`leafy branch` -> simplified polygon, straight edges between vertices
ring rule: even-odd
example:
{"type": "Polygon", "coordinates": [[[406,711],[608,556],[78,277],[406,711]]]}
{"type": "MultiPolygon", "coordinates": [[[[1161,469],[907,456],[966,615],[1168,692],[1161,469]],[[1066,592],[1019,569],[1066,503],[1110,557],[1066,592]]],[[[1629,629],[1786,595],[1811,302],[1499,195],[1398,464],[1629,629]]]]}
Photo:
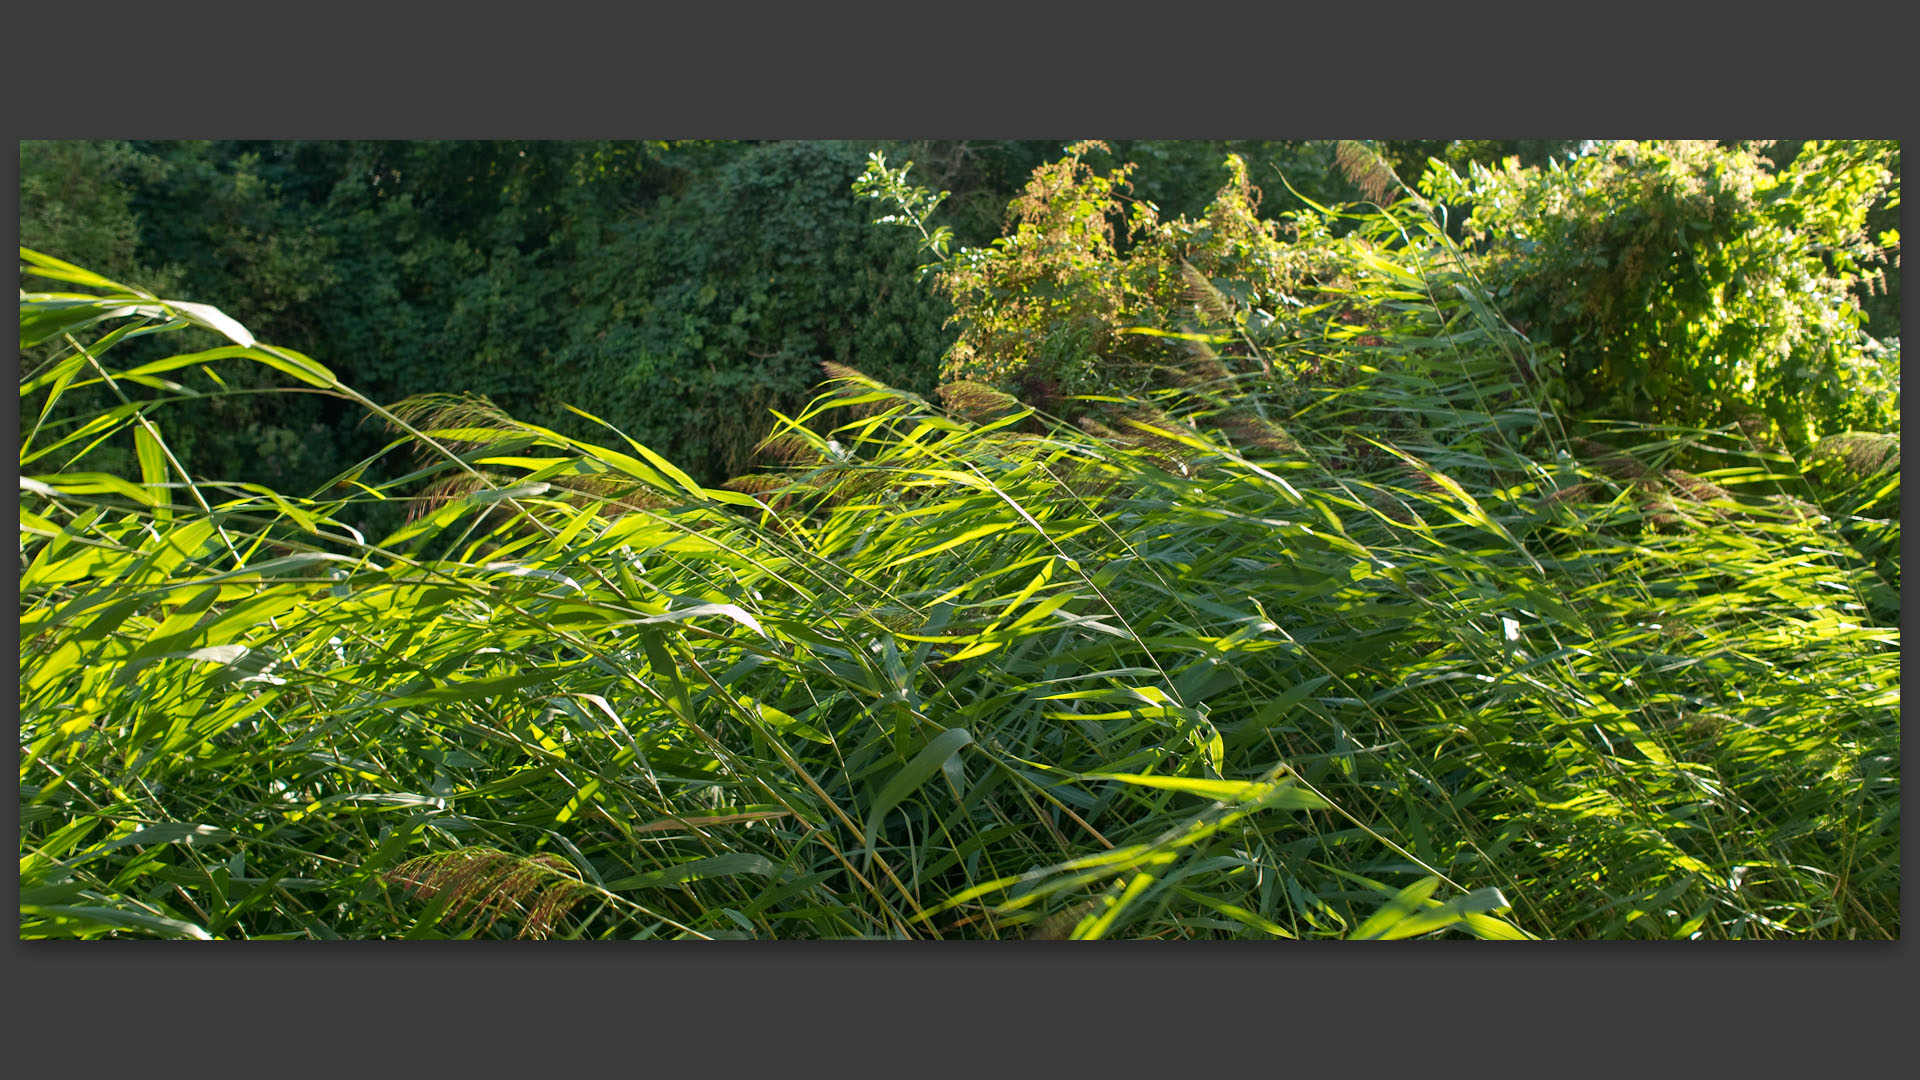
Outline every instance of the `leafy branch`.
{"type": "Polygon", "coordinates": [[[927,227],[934,212],[951,194],[944,190],[935,195],[929,189],[910,183],[907,177],[914,163],[910,161],[896,170],[888,167],[883,152],[869,153],[866,169],[854,183],[853,190],[858,196],[890,203],[899,209],[872,220],[873,224],[906,226],[916,229],[921,235],[921,248],[936,256],[936,262],[921,266],[919,270],[923,277],[938,264],[947,260],[952,239],[952,229],[946,226],[927,227]]]}

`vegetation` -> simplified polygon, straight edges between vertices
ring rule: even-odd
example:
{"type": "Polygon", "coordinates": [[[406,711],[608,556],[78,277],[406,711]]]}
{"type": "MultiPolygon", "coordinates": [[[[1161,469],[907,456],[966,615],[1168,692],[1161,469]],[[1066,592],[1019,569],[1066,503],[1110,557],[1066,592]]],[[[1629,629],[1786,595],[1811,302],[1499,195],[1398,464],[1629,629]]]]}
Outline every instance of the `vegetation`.
{"type": "MultiPolygon", "coordinates": [[[[958,245],[980,247],[1002,232],[1008,203],[1060,147],[1047,141],[839,142],[23,142],[21,243],[166,295],[213,296],[258,336],[327,359],[342,378],[380,402],[457,386],[487,395],[514,414],[584,439],[594,433],[564,406],[584,404],[712,485],[745,468],[771,408],[792,415],[810,400],[822,361],[840,362],[924,394],[938,381],[934,358],[952,345],[951,306],[913,280],[914,238],[870,225],[866,206],[846,196],[871,150],[918,163],[915,180],[952,192],[940,213],[958,245]]],[[[336,463],[373,456],[382,441],[357,408],[319,395],[225,396],[171,413],[171,440],[206,473],[306,494],[337,472],[336,463]]],[[[1255,180],[1273,186],[1279,175],[1325,204],[1358,197],[1322,143],[1116,142],[1113,152],[1144,163],[1135,197],[1196,216],[1219,185],[1219,162],[1229,150],[1243,155],[1255,180]]],[[[1389,152],[1419,164],[1430,151],[1463,163],[1515,152],[1532,162],[1549,143],[1389,144],[1389,152]]],[[[112,406],[109,395],[66,398],[70,415],[112,406]]],[[[125,449],[96,465],[131,478],[136,464],[125,449]]],[[[1277,186],[1267,212],[1304,206],[1277,186]]],[[[155,342],[128,343],[138,359],[160,359],[155,342]]],[[[382,531],[400,522],[384,516],[365,527],[382,531]]],[[[186,386],[218,389],[191,371],[186,386]]]]}
{"type": "Polygon", "coordinates": [[[1869,236],[1866,217],[1892,181],[1897,143],[1810,143],[1777,174],[1753,147],[1622,142],[1606,144],[1566,165],[1542,170],[1472,168],[1470,182],[1438,163],[1428,175],[1430,189],[1441,198],[1473,203],[1465,231],[1491,256],[1481,263],[1503,310],[1562,357],[1562,395],[1571,407],[1594,416],[1718,425],[1750,418],[1768,425],[1771,435],[1801,449],[1840,429],[1885,431],[1898,424],[1899,349],[1865,336],[1861,296],[1883,282],[1888,249],[1898,249],[1897,229],[1869,236]]]}
{"type": "MultiPolygon", "coordinates": [[[[863,147],[844,143],[779,143],[740,147],[674,143],[153,143],[132,148],[94,147],[90,159],[66,168],[71,143],[24,145],[27,172],[62,178],[86,168],[95,188],[118,176],[129,190],[118,229],[134,238],[133,254],[101,244],[65,247],[64,217],[25,206],[21,242],[128,279],[230,298],[231,314],[263,338],[329,359],[347,381],[380,402],[456,386],[489,396],[517,414],[581,437],[591,433],[565,406],[588,405],[714,483],[745,465],[770,407],[792,412],[809,400],[822,360],[852,364],[930,390],[933,372],[915,370],[908,359],[940,350],[941,325],[951,312],[912,280],[913,244],[872,226],[846,190],[865,162],[863,147]]],[[[220,396],[175,414],[180,449],[212,474],[308,494],[338,471],[337,462],[373,456],[382,440],[351,404],[313,395],[302,399],[220,396]]],[[[219,388],[191,368],[182,384],[202,393],[219,388]]],[[[107,399],[75,399],[75,415],[107,399]]],[[[392,528],[399,518],[382,518],[367,527],[392,528]]]]}
{"type": "MultiPolygon", "coordinates": [[[[1686,410],[1669,383],[1604,381],[1627,367],[1581,366],[1573,327],[1519,313],[1575,287],[1556,277],[1607,240],[1519,209],[1571,173],[1621,199],[1628,186],[1585,158],[1560,172],[1434,170],[1411,192],[1391,159],[1360,143],[1318,148],[1366,203],[1323,204],[1305,183],[1275,218],[1239,157],[1178,214],[1137,199],[1111,148],[1085,142],[1036,167],[999,240],[976,247],[955,207],[876,152],[841,180],[898,310],[952,314],[946,330],[887,340],[866,315],[769,367],[822,363],[827,382],[750,448],[701,458],[723,484],[627,432],[631,408],[671,409],[586,374],[508,392],[514,368],[467,369],[432,393],[374,394],[308,352],[257,341],[249,323],[23,248],[21,748],[22,937],[1743,938],[1897,938],[1899,931],[1899,427],[1878,397],[1899,356],[1875,367],[1860,320],[1782,303],[1780,339],[1855,382],[1782,412],[1778,388],[1804,378],[1753,352],[1753,386],[1686,410]],[[201,463],[175,443],[171,422],[286,398],[383,436],[295,496],[201,463]],[[1473,198],[1467,230],[1523,220],[1552,240],[1530,250],[1461,245],[1459,205],[1473,198]],[[1779,426],[1741,425],[1750,405],[1779,426]]],[[[483,344],[518,310],[549,357],[580,347],[596,319],[643,338],[661,332],[672,288],[652,279],[653,314],[612,315],[619,271],[609,268],[602,310],[578,297],[499,293],[460,307],[437,334],[483,344]]],[[[560,148],[522,181],[544,245],[624,253],[634,242],[580,232],[594,182],[561,184],[585,151],[560,148]]],[[[405,271],[478,295],[486,265],[424,241],[358,250],[370,270],[321,289],[376,298],[405,271]]],[[[684,293],[757,274],[750,237],[693,238],[723,221],[702,195],[685,237],[735,254],[685,271],[684,293]]],[[[1683,380],[1732,330],[1658,339],[1658,316],[1609,329],[1683,380]]],[[[779,330],[751,313],[827,308],[865,291],[751,299],[715,356],[779,330]]],[[[321,327],[358,351],[423,333],[370,308],[321,327]]],[[[771,148],[737,173],[743,201],[757,177],[844,158],[848,148],[771,148]]],[[[1744,219],[1723,247],[1804,251],[1783,212],[1744,219]]],[[[1860,302],[1818,251],[1791,267],[1841,307],[1860,302]]],[[[720,148],[602,147],[615,171],[720,148]]],[[[463,144],[381,150],[461,174],[463,144]]],[[[1794,180],[1769,204],[1839,205],[1826,184],[1794,180]]],[[[1707,149],[1636,150],[1665,177],[1707,149]]],[[[1659,303],[1692,302],[1651,268],[1634,285],[1659,303]]],[[[1813,144],[1845,177],[1878,152],[1813,144]]],[[[803,277],[840,273],[869,256],[836,247],[803,277]]],[[[492,263],[537,257],[481,230],[492,263]]],[[[687,252],[622,255],[664,266],[687,252]]]]}

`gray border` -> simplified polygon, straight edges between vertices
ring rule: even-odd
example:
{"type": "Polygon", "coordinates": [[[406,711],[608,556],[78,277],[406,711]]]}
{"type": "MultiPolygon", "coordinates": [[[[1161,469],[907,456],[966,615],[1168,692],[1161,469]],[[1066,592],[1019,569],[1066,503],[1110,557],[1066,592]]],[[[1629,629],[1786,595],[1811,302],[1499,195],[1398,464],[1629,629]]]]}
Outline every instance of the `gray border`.
{"type": "MultiPolygon", "coordinates": [[[[196,4],[191,10],[124,7],[104,16],[48,8],[10,15],[14,100],[50,103],[9,109],[14,137],[904,137],[1484,135],[1882,135],[1901,126],[1892,56],[1868,19],[1754,7],[1685,14],[1672,5],[1543,5],[1136,8],[985,5],[932,9],[845,4],[838,19],[811,6],[675,8],[196,4]]],[[[469,1060],[497,1069],[687,1064],[732,1073],[775,1063],[891,1073],[947,1059],[960,1068],[1078,1066],[1098,1070],[1151,1064],[1381,1067],[1394,1048],[1518,1072],[1692,1057],[1721,1068],[1861,1065],[1861,1049],[1892,1049],[1900,944],[1766,948],[1551,944],[1505,951],[1440,942],[1371,953],[1295,944],[1100,949],[817,945],[598,947],[340,945],[179,951],[14,943],[7,987],[28,1061],[103,1073],[118,1064],[253,1065],[447,1072],[469,1060]]]]}

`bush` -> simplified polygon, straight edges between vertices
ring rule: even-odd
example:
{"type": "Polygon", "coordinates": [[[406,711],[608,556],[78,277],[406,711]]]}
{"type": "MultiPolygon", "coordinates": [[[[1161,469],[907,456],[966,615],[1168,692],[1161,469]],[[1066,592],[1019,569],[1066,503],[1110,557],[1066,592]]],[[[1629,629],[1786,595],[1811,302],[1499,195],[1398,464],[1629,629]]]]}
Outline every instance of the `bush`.
{"type": "MultiPolygon", "coordinates": [[[[912,282],[913,244],[872,227],[846,191],[870,146],[848,143],[155,142],[29,144],[27,246],[62,256],[68,243],[149,288],[235,296],[230,312],[260,337],[331,356],[345,378],[383,400],[454,388],[488,396],[520,415],[580,435],[598,428],[564,407],[574,403],[669,452],[704,479],[719,479],[743,468],[770,408],[791,412],[806,404],[823,360],[854,364],[904,385],[930,389],[951,334],[941,329],[949,308],[912,282]]],[[[310,492],[332,476],[340,459],[373,455],[382,439],[359,412],[323,396],[229,394],[197,368],[175,375],[200,400],[174,414],[173,445],[200,475],[310,492]]],[[[221,375],[241,392],[263,388],[258,372],[243,367],[221,375]]],[[[60,408],[80,410],[109,404],[76,392],[60,408]]],[[[102,466],[132,476],[130,453],[102,466]]],[[[134,341],[135,356],[159,355],[152,342],[134,341]]],[[[394,525],[372,506],[369,529],[394,525]]]]}
{"type": "MultiPolygon", "coordinates": [[[[1162,221],[1154,205],[1125,196],[1133,166],[1121,164],[1102,175],[1084,161],[1091,152],[1109,153],[1102,143],[1082,142],[1069,147],[1065,157],[1036,169],[1024,192],[1008,206],[1008,233],[984,248],[962,248],[947,259],[942,241],[929,234],[929,245],[942,260],[934,284],[954,305],[958,335],[943,360],[943,378],[982,381],[1057,409],[1075,395],[1146,391],[1187,366],[1185,343],[1238,345],[1240,336],[1273,323],[1272,309],[1299,303],[1286,292],[1305,279],[1308,253],[1281,243],[1279,224],[1256,214],[1261,196],[1238,156],[1225,159],[1226,179],[1201,218],[1162,221]]],[[[871,160],[862,191],[903,205],[903,223],[923,223],[933,207],[911,204],[903,172],[891,173],[879,157],[871,160]]]]}
{"type": "Polygon", "coordinates": [[[1705,426],[1761,421],[1757,432],[1803,451],[1822,435],[1848,430],[1898,430],[1898,357],[1864,335],[1860,292],[1898,233],[1867,236],[1865,217],[1892,182],[1888,143],[1809,143],[1787,168],[1777,170],[1753,147],[1697,142],[1605,142],[1566,166],[1470,168],[1467,179],[1436,161],[1425,175],[1424,190],[1439,200],[1472,207],[1464,227],[1502,310],[1559,361],[1556,391],[1575,415],[1705,426]]]}
{"type": "Polygon", "coordinates": [[[322,332],[352,359],[352,376],[385,399],[452,387],[488,396],[516,413],[578,434],[593,428],[561,405],[578,402],[616,426],[661,447],[704,478],[725,476],[744,462],[768,408],[798,409],[825,359],[861,363],[911,382],[916,359],[926,380],[942,346],[938,301],[892,282],[903,278],[911,246],[870,230],[844,196],[861,151],[845,144],[689,145],[562,144],[411,144],[352,149],[325,196],[318,219],[343,257],[339,270],[362,284],[321,308],[322,332]]]}

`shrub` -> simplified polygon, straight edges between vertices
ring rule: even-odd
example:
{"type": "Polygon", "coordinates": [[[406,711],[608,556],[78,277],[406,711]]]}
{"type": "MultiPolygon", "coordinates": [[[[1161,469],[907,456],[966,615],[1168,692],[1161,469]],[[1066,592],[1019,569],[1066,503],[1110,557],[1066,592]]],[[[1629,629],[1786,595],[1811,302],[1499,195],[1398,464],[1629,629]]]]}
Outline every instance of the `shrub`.
{"type": "Polygon", "coordinates": [[[1257,216],[1260,197],[1239,157],[1225,159],[1227,178],[1201,218],[1162,221],[1155,206],[1125,195],[1133,165],[1120,165],[1103,174],[1086,164],[1087,154],[1108,149],[1096,141],[1071,145],[1063,158],[1037,168],[1023,193],[1008,206],[1008,233],[982,248],[962,248],[947,258],[943,236],[923,227],[933,205],[913,200],[903,172],[892,174],[881,157],[872,160],[860,191],[901,205],[900,223],[921,225],[928,249],[940,258],[935,287],[953,302],[958,335],[943,359],[942,377],[985,381],[1052,408],[1074,395],[1142,391],[1165,383],[1169,371],[1187,366],[1182,340],[1204,344],[1216,336],[1199,332],[1202,326],[1229,332],[1219,343],[1234,342],[1252,318],[1261,329],[1273,321],[1271,309],[1298,302],[1286,293],[1306,275],[1305,251],[1282,244],[1278,223],[1257,216]]]}
{"type": "Polygon", "coordinates": [[[1898,234],[1866,235],[1866,215],[1891,182],[1892,143],[1809,143],[1790,165],[1777,170],[1753,147],[1697,142],[1610,142],[1573,161],[1541,168],[1472,166],[1466,179],[1437,161],[1425,175],[1424,190],[1439,200],[1472,207],[1464,227],[1502,310],[1558,360],[1556,392],[1574,415],[1710,427],[1761,419],[1762,433],[1802,451],[1821,436],[1851,429],[1890,431],[1898,428],[1898,354],[1865,337],[1859,291],[1898,234]]]}

